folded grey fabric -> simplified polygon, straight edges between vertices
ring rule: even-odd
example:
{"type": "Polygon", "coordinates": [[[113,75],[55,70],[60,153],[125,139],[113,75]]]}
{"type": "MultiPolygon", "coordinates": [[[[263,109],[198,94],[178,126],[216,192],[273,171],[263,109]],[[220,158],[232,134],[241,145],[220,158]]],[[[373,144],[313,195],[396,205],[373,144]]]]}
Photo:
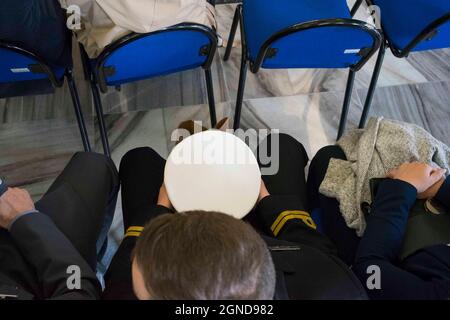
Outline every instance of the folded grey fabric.
{"type": "Polygon", "coordinates": [[[402,122],[380,118],[372,118],[365,129],[352,130],[336,143],[342,148],[347,158],[347,161],[332,159],[323,182],[318,190],[324,195],[337,199],[340,205],[340,210],[348,226],[356,230],[358,235],[362,236],[366,226],[365,218],[360,205],[364,202],[371,203],[371,196],[369,183],[370,179],[384,177],[391,170],[406,162],[419,161],[443,168],[449,172],[450,166],[450,148],[419,126],[402,122]]]}

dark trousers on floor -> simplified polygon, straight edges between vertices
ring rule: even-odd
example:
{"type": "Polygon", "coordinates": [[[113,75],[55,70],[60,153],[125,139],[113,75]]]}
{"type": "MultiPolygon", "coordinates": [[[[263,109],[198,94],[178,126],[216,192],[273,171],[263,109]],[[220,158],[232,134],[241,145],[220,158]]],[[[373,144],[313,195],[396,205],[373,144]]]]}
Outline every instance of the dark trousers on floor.
{"type": "MultiPolygon", "coordinates": [[[[95,271],[97,261],[97,253],[106,239],[108,230],[113,218],[119,186],[118,174],[113,161],[99,154],[89,153],[77,153],[41,199],[36,204],[36,209],[50,217],[61,232],[71,241],[73,245],[95,271]]],[[[10,276],[27,289],[34,287],[33,283],[37,282],[36,274],[30,268],[21,253],[17,248],[6,230],[0,230],[0,261],[6,261],[0,265],[3,274],[10,276]]]]}

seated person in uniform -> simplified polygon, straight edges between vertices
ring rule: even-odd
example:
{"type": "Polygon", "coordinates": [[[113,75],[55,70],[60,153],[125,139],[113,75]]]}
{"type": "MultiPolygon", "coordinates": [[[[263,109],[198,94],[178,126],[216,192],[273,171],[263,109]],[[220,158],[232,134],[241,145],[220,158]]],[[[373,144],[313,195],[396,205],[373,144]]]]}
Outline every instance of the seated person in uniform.
{"type": "Polygon", "coordinates": [[[0,42],[3,41],[14,43],[36,54],[48,63],[55,66],[68,66],[71,62],[71,34],[66,26],[66,17],[57,0],[2,0],[0,3],[0,42]]]}
{"type": "MultiPolygon", "coordinates": [[[[279,137],[279,170],[274,176],[263,176],[259,198],[254,210],[242,221],[216,213],[174,213],[163,183],[165,160],[151,148],[138,148],[127,153],[122,159],[119,172],[122,188],[122,202],[125,236],[105,276],[104,299],[317,299],[367,299],[365,290],[346,264],[339,259],[337,249],[331,241],[317,230],[316,225],[309,214],[306,191],[305,167],[309,160],[303,145],[291,137],[282,133],[279,137]],[[275,267],[276,280],[271,266],[272,260],[275,267]],[[268,251],[272,259],[266,256],[268,251]]],[[[271,151],[271,136],[266,139],[271,151]]]]}
{"type": "Polygon", "coordinates": [[[197,23],[211,27],[215,27],[215,13],[214,6],[210,4],[207,0],[59,0],[63,8],[68,10],[69,14],[76,19],[70,19],[74,23],[73,30],[77,36],[79,42],[82,43],[89,57],[96,58],[102,51],[105,47],[124,36],[133,32],[138,33],[147,33],[182,23],[197,23]],[[76,26],[77,20],[77,14],[80,14],[80,27],[76,26]],[[78,13],[76,10],[72,11],[70,7],[75,7],[79,8],[78,13]]]}
{"type": "Polygon", "coordinates": [[[0,198],[0,299],[70,299],[98,299],[102,290],[96,276],[97,253],[105,242],[106,234],[99,235],[105,226],[105,217],[112,221],[119,185],[117,170],[112,160],[101,155],[92,153],[77,153],[41,199],[34,203],[26,190],[11,187],[0,198]]]}

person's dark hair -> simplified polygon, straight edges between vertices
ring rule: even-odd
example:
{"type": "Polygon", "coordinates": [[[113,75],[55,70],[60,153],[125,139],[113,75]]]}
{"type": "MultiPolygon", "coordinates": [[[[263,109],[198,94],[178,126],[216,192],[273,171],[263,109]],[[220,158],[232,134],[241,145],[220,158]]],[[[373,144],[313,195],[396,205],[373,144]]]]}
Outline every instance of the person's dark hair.
{"type": "Polygon", "coordinates": [[[270,253],[264,241],[250,225],[242,221],[221,213],[196,211],[186,213],[166,214],[152,220],[145,228],[137,242],[134,252],[135,261],[144,278],[146,288],[153,299],[183,299],[192,300],[245,299],[256,300],[273,298],[275,287],[275,270],[270,253]]]}

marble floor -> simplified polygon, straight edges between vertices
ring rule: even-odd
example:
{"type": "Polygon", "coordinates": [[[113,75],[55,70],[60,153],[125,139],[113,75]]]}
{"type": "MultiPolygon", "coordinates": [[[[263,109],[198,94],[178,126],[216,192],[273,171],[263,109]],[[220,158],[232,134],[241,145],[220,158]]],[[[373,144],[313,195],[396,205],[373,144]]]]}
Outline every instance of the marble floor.
{"type": "MultiPolygon", "coordinates": [[[[52,95],[31,96],[16,98],[0,99],[0,174],[10,185],[23,187],[29,190],[35,199],[39,199],[68,161],[73,153],[82,149],[68,89],[64,86],[52,95]]],[[[263,70],[256,75],[249,73],[242,117],[242,128],[276,129],[290,134],[303,143],[311,156],[323,146],[334,143],[344,94],[347,72],[343,70],[263,70]]],[[[170,135],[180,122],[189,119],[209,121],[206,92],[202,70],[192,70],[177,74],[156,78],[122,86],[121,91],[111,90],[102,96],[114,161],[118,165],[122,156],[132,148],[149,145],[166,157],[173,146],[170,135]]],[[[398,59],[388,52],[373,103],[372,115],[412,122],[423,127],[450,146],[450,49],[416,53],[405,59],[398,59]]],[[[229,62],[222,62],[224,48],[220,48],[213,65],[213,77],[219,117],[233,115],[238,80],[240,56],[240,37],[237,36],[229,62]]],[[[348,129],[356,127],[360,117],[375,58],[370,61],[358,74],[348,120],[348,129]]],[[[101,149],[89,87],[82,74],[78,58],[76,60],[75,74],[91,139],[97,151],[101,149]]],[[[217,6],[218,31],[226,44],[235,4],[221,4],[217,6]]],[[[109,258],[123,235],[121,220],[121,204],[119,199],[116,215],[111,232],[109,258]]],[[[366,19],[363,9],[357,16],[361,19],[366,19]]],[[[75,49],[74,56],[79,55],[75,49]]]]}

